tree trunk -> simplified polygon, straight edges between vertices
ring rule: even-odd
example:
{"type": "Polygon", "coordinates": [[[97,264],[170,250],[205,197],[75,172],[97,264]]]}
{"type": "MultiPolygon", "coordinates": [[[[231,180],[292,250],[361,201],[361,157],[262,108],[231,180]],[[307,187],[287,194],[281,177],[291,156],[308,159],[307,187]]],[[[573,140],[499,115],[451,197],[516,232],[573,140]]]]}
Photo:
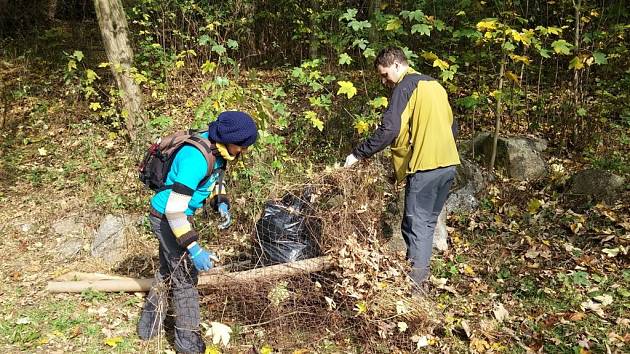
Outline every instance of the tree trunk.
{"type": "Polygon", "coordinates": [[[129,43],[127,22],[121,0],[94,0],[95,8],[107,56],[110,63],[110,67],[120,91],[123,105],[123,110],[122,114],[125,119],[126,129],[131,140],[134,140],[138,131],[144,124],[144,119],[142,115],[142,94],[140,88],[135,82],[131,73],[131,69],[133,61],[133,52],[129,43]]]}
{"type": "Polygon", "coordinates": [[[310,25],[309,48],[309,56],[311,60],[318,58],[319,44],[318,35],[319,29],[319,25],[317,17],[320,12],[320,7],[319,0],[311,0],[311,6],[312,12],[310,16],[310,25]]]}
{"type": "Polygon", "coordinates": [[[496,156],[497,148],[497,143],[499,135],[501,119],[502,107],[501,103],[503,83],[503,79],[505,68],[505,55],[503,55],[500,68],[499,79],[499,84],[498,89],[499,93],[499,97],[497,97],[496,116],[495,125],[495,129],[492,148],[491,157],[489,165],[489,169],[492,171],[494,168],[496,156]]]}
{"type": "MultiPolygon", "coordinates": [[[[578,112],[580,100],[579,98],[580,94],[579,79],[579,70],[576,68],[574,68],[574,78],[573,82],[574,90],[574,135],[573,137],[576,142],[579,133],[578,129],[583,128],[582,124],[578,124],[578,119],[580,119],[578,112]]],[[[579,61],[580,47],[580,32],[581,20],[580,16],[582,0],[577,1],[573,0],[573,4],[575,11],[575,26],[574,43],[576,56],[579,61]]]]}
{"type": "MultiPolygon", "coordinates": [[[[368,16],[368,20],[371,21],[375,20],[376,15],[380,10],[381,0],[369,0],[368,16]]],[[[380,33],[376,27],[377,26],[372,26],[369,31],[368,38],[371,44],[378,42],[380,39],[380,33]]]]}
{"type": "Polygon", "coordinates": [[[53,21],[55,18],[57,11],[58,4],[58,0],[49,0],[47,12],[47,17],[49,21],[53,21]]]}
{"type": "MultiPolygon", "coordinates": [[[[331,268],[334,264],[330,255],[320,257],[248,270],[239,272],[222,272],[218,270],[200,273],[198,286],[224,286],[236,284],[249,284],[259,281],[273,281],[283,278],[302,275],[331,268]]],[[[80,292],[90,289],[107,292],[135,292],[148,291],[154,280],[150,278],[134,279],[136,278],[115,277],[99,274],[93,274],[73,273],[62,279],[90,279],[88,280],[68,280],[52,281],[48,283],[46,290],[53,293],[80,292]]]]}

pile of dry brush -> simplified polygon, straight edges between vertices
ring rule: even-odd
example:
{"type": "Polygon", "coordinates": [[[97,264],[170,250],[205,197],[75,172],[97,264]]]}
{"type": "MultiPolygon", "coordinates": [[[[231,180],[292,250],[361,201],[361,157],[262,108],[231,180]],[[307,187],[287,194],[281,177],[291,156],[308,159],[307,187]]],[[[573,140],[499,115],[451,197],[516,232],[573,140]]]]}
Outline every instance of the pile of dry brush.
{"type": "Polygon", "coordinates": [[[286,338],[288,334],[306,333],[328,340],[351,338],[358,343],[370,346],[380,342],[401,349],[414,349],[412,337],[426,330],[433,310],[427,301],[411,296],[410,284],[406,275],[409,269],[403,253],[390,250],[387,246],[388,237],[382,232],[387,206],[395,196],[392,184],[385,179],[382,166],[375,162],[352,170],[332,169],[323,172],[308,184],[280,188],[274,196],[279,198],[288,193],[301,197],[305,189],[311,190],[306,217],[321,221],[321,235],[318,240],[322,255],[332,256],[332,267],[324,271],[277,280],[252,282],[245,285],[209,286],[203,289],[202,303],[212,320],[239,326],[241,331],[265,331],[277,338],[286,338]]]}

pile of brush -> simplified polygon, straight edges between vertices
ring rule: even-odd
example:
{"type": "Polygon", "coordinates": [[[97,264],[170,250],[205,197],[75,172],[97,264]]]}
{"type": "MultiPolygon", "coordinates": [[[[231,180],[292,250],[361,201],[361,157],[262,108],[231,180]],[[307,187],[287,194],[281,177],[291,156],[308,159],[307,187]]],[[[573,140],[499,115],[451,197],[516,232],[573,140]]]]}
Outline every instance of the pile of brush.
{"type": "MultiPolygon", "coordinates": [[[[410,284],[407,276],[408,266],[403,254],[386,247],[392,236],[381,231],[390,218],[387,206],[395,203],[396,194],[393,184],[386,179],[386,169],[376,161],[350,170],[338,168],[324,171],[308,183],[278,189],[269,205],[279,205],[300,202],[300,208],[284,207],[302,223],[301,231],[318,247],[310,247],[308,256],[323,260],[315,273],[307,271],[284,278],[259,278],[255,281],[228,285],[208,284],[202,300],[213,321],[239,325],[242,331],[260,331],[273,332],[284,337],[289,333],[319,333],[319,338],[331,340],[351,338],[364,345],[387,342],[392,348],[405,349],[415,348],[411,338],[425,328],[431,309],[426,301],[411,296],[410,284]]],[[[277,263],[267,257],[260,233],[266,233],[259,220],[254,239],[258,265],[277,263]]]]}

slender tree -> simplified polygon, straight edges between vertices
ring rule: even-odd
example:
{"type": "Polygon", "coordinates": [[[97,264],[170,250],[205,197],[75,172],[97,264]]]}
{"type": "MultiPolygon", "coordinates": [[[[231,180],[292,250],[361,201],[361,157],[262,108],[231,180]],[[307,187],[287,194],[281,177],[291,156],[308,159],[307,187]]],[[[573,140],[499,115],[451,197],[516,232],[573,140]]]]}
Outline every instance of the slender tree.
{"type": "Polygon", "coordinates": [[[121,0],[94,0],[95,8],[107,56],[110,63],[110,67],[120,91],[123,104],[123,114],[125,121],[127,131],[131,140],[135,140],[138,130],[144,123],[144,119],[142,113],[142,94],[139,86],[134,80],[131,70],[133,61],[133,52],[129,42],[128,29],[126,17],[121,0]]]}

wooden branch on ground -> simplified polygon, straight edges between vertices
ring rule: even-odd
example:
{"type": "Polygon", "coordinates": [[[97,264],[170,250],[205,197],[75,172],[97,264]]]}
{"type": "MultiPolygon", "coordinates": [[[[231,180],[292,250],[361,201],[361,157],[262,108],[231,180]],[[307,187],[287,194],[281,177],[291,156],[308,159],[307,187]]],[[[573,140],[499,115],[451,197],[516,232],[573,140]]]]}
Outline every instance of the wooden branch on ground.
{"type": "MultiPolygon", "coordinates": [[[[331,256],[324,256],[295,262],[276,265],[237,272],[221,272],[219,266],[213,271],[200,274],[199,279],[199,286],[220,286],[249,283],[259,281],[267,281],[320,271],[330,268],[333,264],[331,256]]],[[[77,273],[71,273],[70,279],[85,279],[79,280],[72,280],[52,281],[48,283],[46,290],[53,293],[81,292],[89,289],[106,292],[145,292],[149,290],[153,282],[153,278],[146,278],[140,279],[111,276],[95,273],[77,273]]]]}

